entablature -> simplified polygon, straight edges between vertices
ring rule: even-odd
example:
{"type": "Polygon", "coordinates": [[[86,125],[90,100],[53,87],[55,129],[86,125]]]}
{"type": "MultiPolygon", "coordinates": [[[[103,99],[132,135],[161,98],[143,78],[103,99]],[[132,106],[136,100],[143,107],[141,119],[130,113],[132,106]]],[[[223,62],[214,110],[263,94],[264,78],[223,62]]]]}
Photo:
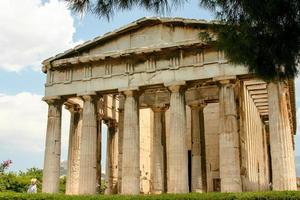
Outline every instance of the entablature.
{"type": "Polygon", "coordinates": [[[213,78],[219,76],[240,75],[248,73],[247,68],[240,66],[234,66],[228,63],[224,56],[223,52],[217,51],[211,48],[199,48],[195,46],[193,47],[180,49],[180,48],[149,54],[142,54],[138,56],[120,58],[118,59],[107,58],[100,62],[93,62],[85,64],[79,64],[72,66],[56,68],[47,71],[46,96],[69,95],[81,93],[89,91],[96,91],[117,90],[120,88],[140,87],[150,85],[162,84],[174,81],[190,81],[213,78]]]}

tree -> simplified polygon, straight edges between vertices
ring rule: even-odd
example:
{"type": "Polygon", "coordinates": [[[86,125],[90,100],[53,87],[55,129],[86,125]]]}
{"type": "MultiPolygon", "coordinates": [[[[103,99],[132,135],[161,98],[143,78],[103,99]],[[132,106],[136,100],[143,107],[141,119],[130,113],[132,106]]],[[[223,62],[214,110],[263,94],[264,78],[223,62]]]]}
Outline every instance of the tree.
{"type": "Polygon", "coordinates": [[[105,17],[109,20],[113,16],[117,10],[129,10],[135,7],[139,7],[144,8],[149,11],[157,13],[164,13],[169,11],[173,8],[176,8],[189,1],[190,0],[133,0],[65,0],[69,5],[72,10],[79,13],[91,12],[95,14],[100,17],[105,17]]]}
{"type": "Polygon", "coordinates": [[[221,21],[221,25],[215,27],[219,37],[216,45],[221,49],[225,51],[226,56],[234,63],[247,65],[250,72],[255,73],[265,80],[273,80],[293,78],[299,73],[300,43],[300,1],[298,0],[209,0],[202,0],[201,5],[213,10],[221,21]]]}
{"type": "MultiPolygon", "coordinates": [[[[212,28],[218,35],[218,39],[215,44],[219,49],[224,51],[227,57],[233,64],[242,64],[248,67],[249,71],[256,74],[266,80],[276,80],[292,78],[296,77],[299,73],[300,45],[300,0],[199,0],[199,4],[211,10],[221,22],[217,24],[212,28]]],[[[117,10],[128,10],[137,6],[156,13],[164,13],[185,3],[189,3],[189,0],[66,0],[69,4],[70,8],[75,11],[80,13],[89,12],[95,13],[98,17],[105,17],[109,20],[117,10]]]]}

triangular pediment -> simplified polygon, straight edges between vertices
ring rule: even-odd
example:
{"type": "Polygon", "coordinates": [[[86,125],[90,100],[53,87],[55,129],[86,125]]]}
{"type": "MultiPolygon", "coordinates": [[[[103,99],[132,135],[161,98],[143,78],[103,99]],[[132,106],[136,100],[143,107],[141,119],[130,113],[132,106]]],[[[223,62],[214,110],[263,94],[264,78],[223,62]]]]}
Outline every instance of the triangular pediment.
{"type": "Polygon", "coordinates": [[[143,18],[138,20],[118,29],[93,39],[46,60],[42,63],[45,64],[57,60],[66,58],[70,58],[78,56],[109,54],[143,49],[156,48],[181,44],[188,43],[195,41],[199,41],[199,32],[205,29],[214,22],[208,22],[204,20],[187,19],[179,18],[161,18],[153,17],[151,18],[143,18]]]}

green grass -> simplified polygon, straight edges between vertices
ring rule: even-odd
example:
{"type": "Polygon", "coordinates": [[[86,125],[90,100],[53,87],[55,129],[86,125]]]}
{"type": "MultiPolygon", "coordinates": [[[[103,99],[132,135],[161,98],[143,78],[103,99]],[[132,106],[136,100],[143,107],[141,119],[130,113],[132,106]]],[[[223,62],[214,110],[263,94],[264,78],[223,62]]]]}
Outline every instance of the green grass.
{"type": "Polygon", "coordinates": [[[0,193],[0,200],[64,200],[62,199],[71,200],[130,200],[128,199],[137,200],[194,200],[198,199],[203,200],[209,199],[226,200],[242,199],[259,200],[269,200],[286,199],[284,200],[293,199],[300,199],[300,192],[270,192],[238,193],[210,193],[200,194],[196,193],[184,194],[173,194],[151,195],[128,196],[120,195],[100,195],[78,196],[71,196],[60,194],[56,194],[54,195],[38,193],[39,194],[10,193],[0,193]]]}

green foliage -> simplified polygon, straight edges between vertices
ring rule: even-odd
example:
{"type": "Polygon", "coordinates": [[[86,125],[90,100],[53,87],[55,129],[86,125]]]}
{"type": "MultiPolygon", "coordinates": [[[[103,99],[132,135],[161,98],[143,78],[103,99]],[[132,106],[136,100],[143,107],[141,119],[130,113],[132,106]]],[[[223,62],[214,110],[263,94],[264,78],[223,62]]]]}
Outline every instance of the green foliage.
{"type": "Polygon", "coordinates": [[[190,0],[79,0],[81,1],[75,0],[66,0],[64,1],[68,2],[69,6],[72,10],[76,12],[83,13],[87,11],[89,11],[96,14],[97,16],[101,17],[105,17],[109,20],[114,14],[116,11],[121,10],[129,10],[134,7],[140,7],[145,9],[149,11],[153,11],[157,13],[162,13],[169,12],[173,8],[180,7],[181,5],[190,0]]]}
{"type": "Polygon", "coordinates": [[[59,188],[59,192],[61,193],[65,193],[66,187],[66,176],[64,176],[60,178],[59,188]]]}
{"type": "MultiPolygon", "coordinates": [[[[26,170],[28,171],[24,172],[20,171],[17,173],[12,172],[6,173],[0,173],[0,192],[9,192],[26,193],[28,188],[30,184],[30,180],[33,178],[37,178],[37,192],[41,192],[42,186],[42,173],[43,173],[41,169],[36,168],[31,168],[26,170]]],[[[60,183],[59,190],[62,193],[66,192],[65,191],[66,183],[66,178],[65,176],[60,179],[60,183]]]]}
{"type": "Polygon", "coordinates": [[[42,170],[37,168],[31,168],[24,172],[20,171],[17,173],[12,172],[0,174],[0,191],[2,192],[6,191],[21,192],[27,192],[28,187],[32,178],[36,178],[37,180],[37,184],[38,192],[42,191],[41,190],[42,176],[42,170]]]}
{"type": "Polygon", "coordinates": [[[1,174],[0,177],[0,191],[7,191],[22,192],[26,192],[27,190],[27,188],[30,182],[30,178],[29,178],[25,176],[19,176],[15,173],[8,173],[6,174],[1,174]]]}
{"type": "Polygon", "coordinates": [[[235,0],[201,0],[201,4],[211,9],[221,21],[221,25],[216,25],[215,30],[218,34],[217,46],[222,50],[224,50],[226,55],[230,61],[236,64],[242,64],[248,67],[250,72],[254,73],[266,80],[272,80],[294,78],[299,72],[298,66],[300,57],[300,0],[243,0],[239,1],[235,0]]]}
{"type": "Polygon", "coordinates": [[[0,200],[54,200],[52,199],[59,200],[65,199],[68,200],[127,200],[161,200],[194,200],[198,199],[205,200],[211,199],[226,200],[253,200],[260,199],[264,200],[291,199],[300,199],[300,192],[258,192],[256,193],[209,193],[201,194],[197,193],[183,194],[177,194],[149,195],[132,196],[112,195],[100,195],[78,196],[68,196],[60,194],[55,195],[43,194],[42,193],[36,194],[31,194],[9,193],[0,193],[0,200]]]}
{"type": "Polygon", "coordinates": [[[40,192],[41,192],[42,184],[43,171],[40,169],[34,167],[32,168],[26,170],[28,171],[24,172],[20,171],[19,172],[17,175],[17,177],[22,177],[27,181],[26,190],[26,192],[30,183],[30,181],[32,178],[36,178],[37,180],[37,191],[40,192]]]}
{"type": "Polygon", "coordinates": [[[99,194],[104,194],[107,187],[106,186],[106,181],[105,180],[101,180],[101,184],[99,190],[99,194]]]}

